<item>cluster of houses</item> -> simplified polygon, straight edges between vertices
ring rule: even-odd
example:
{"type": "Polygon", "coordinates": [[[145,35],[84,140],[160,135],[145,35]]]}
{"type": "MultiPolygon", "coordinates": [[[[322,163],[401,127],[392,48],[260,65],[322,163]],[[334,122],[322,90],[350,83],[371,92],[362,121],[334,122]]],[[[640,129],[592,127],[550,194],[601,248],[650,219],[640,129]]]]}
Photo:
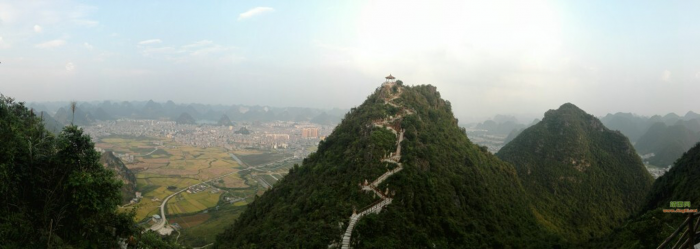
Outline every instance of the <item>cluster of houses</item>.
{"type": "Polygon", "coordinates": [[[130,202],[130,204],[138,203],[143,198],[142,193],[137,191],[136,193],[135,191],[135,198],[133,198],[130,202]]]}
{"type": "Polygon", "coordinates": [[[205,184],[198,184],[193,186],[192,186],[187,189],[186,192],[190,194],[193,194],[206,190],[209,186],[205,184]]]}
{"type": "Polygon", "coordinates": [[[232,197],[226,196],[228,197],[224,197],[224,201],[229,202],[231,204],[233,204],[237,202],[242,201],[246,199],[245,197],[232,197]]]}

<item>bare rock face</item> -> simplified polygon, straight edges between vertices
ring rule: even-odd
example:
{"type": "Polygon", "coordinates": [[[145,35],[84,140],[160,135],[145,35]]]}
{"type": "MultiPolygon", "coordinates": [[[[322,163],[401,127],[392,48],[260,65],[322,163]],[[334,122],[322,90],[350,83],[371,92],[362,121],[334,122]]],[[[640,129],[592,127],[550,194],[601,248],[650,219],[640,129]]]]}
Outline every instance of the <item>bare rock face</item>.
{"type": "Polygon", "coordinates": [[[102,153],[100,161],[106,168],[111,170],[115,173],[115,177],[119,180],[123,182],[122,191],[122,203],[127,203],[135,197],[136,187],[136,177],[124,164],[118,157],[116,157],[112,151],[109,151],[102,153]]]}

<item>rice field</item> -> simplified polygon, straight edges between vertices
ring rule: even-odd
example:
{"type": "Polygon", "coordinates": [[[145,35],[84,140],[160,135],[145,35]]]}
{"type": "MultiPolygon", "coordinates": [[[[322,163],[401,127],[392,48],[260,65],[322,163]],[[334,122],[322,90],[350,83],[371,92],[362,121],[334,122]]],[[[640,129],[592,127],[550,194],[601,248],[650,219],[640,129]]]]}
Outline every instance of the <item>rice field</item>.
{"type": "Polygon", "coordinates": [[[222,193],[220,190],[216,193],[212,193],[211,188],[202,191],[197,193],[192,194],[185,192],[176,196],[170,200],[166,206],[169,214],[182,214],[199,212],[204,210],[208,208],[216,206],[222,193]]]}
{"type": "MultiPolygon", "coordinates": [[[[212,147],[202,148],[187,146],[162,138],[115,136],[101,138],[96,147],[114,151],[120,154],[128,154],[133,156],[134,162],[125,162],[126,166],[136,173],[137,181],[137,191],[141,192],[143,198],[137,206],[136,219],[141,220],[157,213],[160,204],[163,199],[176,191],[201,182],[229,173],[238,171],[241,166],[233,160],[225,149],[212,147]],[[174,186],[175,190],[169,190],[168,186],[174,186]]],[[[221,193],[212,194],[208,190],[195,194],[182,194],[170,200],[167,207],[171,214],[196,212],[216,206],[221,193]]],[[[226,186],[242,188],[247,187],[243,179],[234,174],[224,179],[226,186]]],[[[256,151],[244,151],[243,154],[254,154],[256,151]]]]}
{"type": "MultiPolygon", "coordinates": [[[[137,190],[144,196],[139,203],[122,209],[126,211],[136,208],[136,221],[140,221],[159,213],[159,207],[163,199],[177,191],[195,184],[215,178],[228,173],[241,171],[242,167],[228,153],[233,153],[247,164],[254,166],[276,161],[291,156],[286,154],[252,150],[227,151],[222,148],[201,148],[183,145],[164,138],[113,136],[102,138],[96,143],[96,147],[134,156],[132,162],[124,162],[137,176],[137,190]],[[175,188],[168,189],[171,185],[175,188]]],[[[222,231],[225,226],[230,225],[254,196],[263,194],[265,190],[257,180],[261,178],[272,185],[284,176],[293,163],[285,162],[264,167],[259,171],[242,170],[240,174],[232,174],[211,183],[217,191],[212,192],[211,187],[200,192],[191,194],[184,191],[171,199],[166,206],[169,223],[177,223],[184,228],[183,236],[187,244],[199,239],[201,243],[210,243],[214,238],[210,231],[222,231]],[[229,196],[246,196],[249,198],[233,203],[219,202],[225,192],[229,196]]]]}
{"type": "Polygon", "coordinates": [[[211,215],[207,213],[201,213],[199,214],[187,216],[181,216],[175,217],[177,216],[169,217],[168,219],[169,223],[173,224],[174,223],[178,223],[181,227],[186,229],[189,228],[197,226],[205,222],[211,218],[211,215]]]}

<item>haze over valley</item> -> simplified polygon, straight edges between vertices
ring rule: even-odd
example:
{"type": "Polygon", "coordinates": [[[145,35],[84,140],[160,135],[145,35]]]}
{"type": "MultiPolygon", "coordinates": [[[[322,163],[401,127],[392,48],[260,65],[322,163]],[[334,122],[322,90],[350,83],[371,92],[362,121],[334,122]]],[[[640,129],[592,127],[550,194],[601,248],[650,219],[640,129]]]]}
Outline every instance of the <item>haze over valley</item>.
{"type": "Polygon", "coordinates": [[[0,246],[10,248],[593,248],[700,248],[700,108],[700,14],[700,2],[513,1],[450,1],[346,0],[317,2],[261,1],[209,2],[163,1],[142,2],[40,1],[0,1],[0,246]]]}

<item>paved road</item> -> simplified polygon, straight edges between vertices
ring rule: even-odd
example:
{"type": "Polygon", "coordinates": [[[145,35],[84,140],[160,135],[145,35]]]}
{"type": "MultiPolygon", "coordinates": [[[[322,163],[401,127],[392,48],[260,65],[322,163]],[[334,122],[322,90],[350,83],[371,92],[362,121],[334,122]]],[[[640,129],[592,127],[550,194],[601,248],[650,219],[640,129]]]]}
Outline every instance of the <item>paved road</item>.
{"type": "Polygon", "coordinates": [[[232,174],[247,170],[259,170],[258,167],[263,167],[276,162],[283,161],[290,158],[287,158],[266,164],[253,167],[249,166],[243,162],[237,157],[233,154],[229,153],[230,156],[242,166],[247,166],[247,168],[242,170],[232,172],[219,176],[220,177],[210,179],[206,181],[191,185],[180,190],[170,195],[165,198],[160,206],[160,210],[161,220],[160,222],[153,225],[150,229],[154,231],[159,231],[164,228],[166,228],[167,220],[165,211],[165,207],[167,203],[172,197],[185,191],[191,187],[204,183],[206,183],[217,180],[232,174]]]}
{"type": "Polygon", "coordinates": [[[219,176],[220,177],[210,179],[206,181],[191,185],[176,192],[172,194],[165,198],[160,206],[161,220],[160,222],[153,225],[149,230],[158,231],[162,229],[166,227],[167,221],[165,210],[165,207],[167,203],[172,197],[185,191],[191,187],[201,184],[210,182],[216,180],[220,179],[227,176],[238,172],[239,171],[235,171],[219,176]]]}

